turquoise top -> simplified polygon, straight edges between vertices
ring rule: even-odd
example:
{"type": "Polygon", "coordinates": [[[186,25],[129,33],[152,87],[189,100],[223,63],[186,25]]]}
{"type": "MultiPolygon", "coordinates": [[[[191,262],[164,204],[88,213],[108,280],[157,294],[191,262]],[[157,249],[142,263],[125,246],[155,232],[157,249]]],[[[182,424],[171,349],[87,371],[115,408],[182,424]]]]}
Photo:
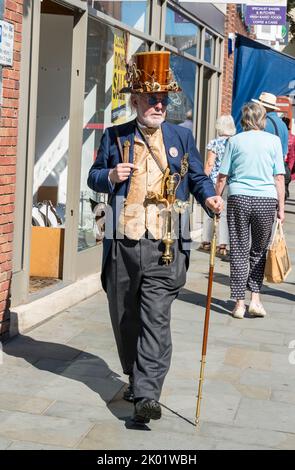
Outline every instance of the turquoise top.
{"type": "Polygon", "coordinates": [[[274,175],[285,174],[284,162],[283,158],[281,141],[279,137],[263,131],[250,130],[236,135],[229,139],[226,147],[224,156],[219,171],[221,174],[228,175],[228,195],[244,195],[262,197],[278,198],[274,180],[274,175]]]}

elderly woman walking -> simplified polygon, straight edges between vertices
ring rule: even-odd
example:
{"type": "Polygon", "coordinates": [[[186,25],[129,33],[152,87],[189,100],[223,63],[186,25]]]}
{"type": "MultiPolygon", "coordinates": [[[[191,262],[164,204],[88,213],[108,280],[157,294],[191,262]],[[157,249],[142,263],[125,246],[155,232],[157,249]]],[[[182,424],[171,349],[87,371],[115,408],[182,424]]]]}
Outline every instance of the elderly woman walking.
{"type": "Polygon", "coordinates": [[[250,315],[264,317],[266,313],[259,296],[263,281],[267,249],[271,235],[275,214],[283,223],[284,219],[284,176],[285,170],[281,143],[279,137],[263,131],[266,121],[266,110],[260,105],[252,102],[247,104],[243,107],[241,124],[245,131],[229,139],[220,169],[216,187],[217,194],[221,195],[228,178],[228,194],[227,217],[229,229],[230,247],[230,280],[231,298],[236,300],[236,304],[232,313],[235,318],[243,318],[246,312],[245,299],[245,289],[251,290],[251,300],[248,311],[250,315]]]}
{"type": "MultiPolygon", "coordinates": [[[[231,115],[222,115],[217,119],[216,124],[217,138],[211,140],[207,146],[208,153],[207,154],[207,160],[204,169],[205,174],[210,177],[214,185],[216,185],[217,178],[228,138],[236,134],[236,130],[234,121],[231,115]]],[[[219,227],[217,253],[223,256],[227,256],[227,246],[229,243],[228,229],[225,210],[223,211],[220,218],[219,227]]],[[[203,241],[200,247],[201,250],[210,251],[210,241],[212,237],[213,227],[213,219],[209,217],[206,213],[204,213],[203,224],[203,241]]],[[[226,195],[223,193],[224,199],[226,199],[226,195]]]]}

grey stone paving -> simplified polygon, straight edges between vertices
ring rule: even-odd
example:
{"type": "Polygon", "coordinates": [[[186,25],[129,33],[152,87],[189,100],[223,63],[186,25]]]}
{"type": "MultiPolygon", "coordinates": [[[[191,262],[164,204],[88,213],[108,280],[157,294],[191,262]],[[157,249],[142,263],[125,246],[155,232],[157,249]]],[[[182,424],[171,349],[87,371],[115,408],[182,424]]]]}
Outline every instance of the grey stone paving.
{"type": "MultiPolygon", "coordinates": [[[[132,405],[121,400],[127,377],[122,376],[110,323],[106,298],[103,292],[61,313],[37,328],[4,344],[3,363],[0,367],[0,449],[233,449],[295,449],[295,365],[288,361],[295,350],[288,347],[295,338],[295,267],[286,282],[280,285],[266,284],[263,289],[263,301],[269,315],[264,319],[235,319],[229,316],[234,304],[229,298],[229,263],[216,259],[207,359],[200,425],[196,428],[194,423],[208,274],[208,255],[193,250],[187,283],[172,308],[173,361],[162,393],[163,418],[139,430],[132,427],[129,418],[132,413],[132,405]]],[[[293,183],[285,230],[294,267],[295,265],[295,184],[293,183]]]]}

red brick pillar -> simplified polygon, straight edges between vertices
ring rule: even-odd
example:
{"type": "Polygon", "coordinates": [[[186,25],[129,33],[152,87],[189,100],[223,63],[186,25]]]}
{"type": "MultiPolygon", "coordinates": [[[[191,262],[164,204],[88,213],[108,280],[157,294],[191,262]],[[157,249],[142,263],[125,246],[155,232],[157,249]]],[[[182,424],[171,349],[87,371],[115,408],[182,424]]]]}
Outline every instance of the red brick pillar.
{"type": "Polygon", "coordinates": [[[225,20],[225,36],[224,55],[223,72],[222,97],[221,114],[231,114],[232,104],[233,83],[234,63],[234,51],[229,57],[228,52],[228,37],[230,33],[238,33],[248,37],[253,38],[253,34],[247,31],[247,29],[241,18],[240,14],[237,10],[237,4],[227,4],[227,10],[225,20]]]}
{"type": "Polygon", "coordinates": [[[0,113],[0,338],[8,337],[9,325],[10,286],[12,271],[12,252],[14,208],[16,176],[16,152],[18,125],[19,92],[20,72],[20,58],[23,4],[23,0],[5,0],[4,5],[4,12],[3,19],[14,25],[14,49],[13,66],[9,67],[3,66],[2,71],[3,84],[2,97],[2,104],[0,113]]]}

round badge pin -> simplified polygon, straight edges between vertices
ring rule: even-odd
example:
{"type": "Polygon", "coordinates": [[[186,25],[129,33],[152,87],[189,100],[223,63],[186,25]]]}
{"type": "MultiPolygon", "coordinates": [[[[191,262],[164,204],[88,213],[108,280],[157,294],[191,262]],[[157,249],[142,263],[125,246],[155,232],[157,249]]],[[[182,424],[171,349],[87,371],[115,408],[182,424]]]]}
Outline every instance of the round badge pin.
{"type": "Polygon", "coordinates": [[[172,147],[169,149],[169,153],[171,157],[176,158],[178,155],[178,151],[176,147],[172,147]]]}

